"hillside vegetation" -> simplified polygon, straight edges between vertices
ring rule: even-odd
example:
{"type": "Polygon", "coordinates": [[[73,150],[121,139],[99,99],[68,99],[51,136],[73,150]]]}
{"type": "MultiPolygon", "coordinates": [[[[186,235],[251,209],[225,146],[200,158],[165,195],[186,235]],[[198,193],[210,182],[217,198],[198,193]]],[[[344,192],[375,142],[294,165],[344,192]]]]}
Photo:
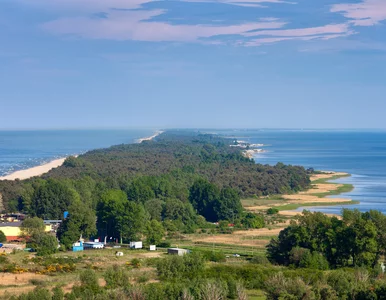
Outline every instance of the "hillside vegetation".
{"type": "Polygon", "coordinates": [[[0,191],[3,197],[3,201],[8,211],[19,211],[44,219],[63,219],[63,211],[69,211],[69,216],[59,229],[58,235],[63,244],[68,246],[80,237],[108,236],[125,241],[146,236],[151,241],[160,242],[165,232],[175,231],[192,232],[198,227],[202,227],[205,221],[214,221],[226,220],[247,228],[258,228],[264,225],[262,217],[243,211],[239,197],[252,197],[284,193],[293,193],[307,188],[310,183],[309,176],[304,168],[279,164],[272,166],[257,164],[252,160],[243,156],[241,149],[229,146],[236,141],[214,135],[205,135],[188,132],[166,132],[153,141],[146,141],[139,144],[121,145],[89,152],[76,158],[70,156],[62,166],[53,170],[42,177],[23,181],[5,181],[0,183],[0,191]],[[150,237],[154,228],[158,228],[158,238],[150,237]],[[95,225],[96,216],[99,222],[95,225]]]}

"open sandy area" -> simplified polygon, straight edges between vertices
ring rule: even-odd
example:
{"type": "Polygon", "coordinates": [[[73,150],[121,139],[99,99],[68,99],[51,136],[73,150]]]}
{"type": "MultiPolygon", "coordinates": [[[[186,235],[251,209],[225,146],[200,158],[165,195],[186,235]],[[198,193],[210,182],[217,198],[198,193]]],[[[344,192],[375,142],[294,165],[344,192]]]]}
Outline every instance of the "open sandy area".
{"type": "MultiPolygon", "coordinates": [[[[264,205],[257,205],[246,207],[244,207],[248,210],[253,211],[257,211],[266,210],[272,207],[285,205],[292,204],[304,204],[315,203],[316,206],[319,203],[340,203],[344,204],[352,201],[351,199],[343,198],[333,198],[319,197],[318,194],[324,193],[328,193],[339,189],[343,185],[332,183],[325,182],[323,183],[312,183],[312,187],[308,190],[296,194],[286,195],[282,195],[283,201],[272,201],[274,202],[271,206],[265,202],[264,205]]],[[[326,172],[322,174],[316,174],[311,177],[311,181],[314,182],[321,179],[327,179],[332,178],[336,176],[349,176],[349,174],[340,172],[326,172]]],[[[288,211],[280,213],[284,215],[290,216],[298,214],[298,212],[288,211]]]]}
{"type": "Polygon", "coordinates": [[[142,143],[144,141],[150,141],[152,140],[164,132],[165,131],[157,131],[155,134],[149,137],[142,138],[137,140],[138,143],[142,143]]]}
{"type": "Polygon", "coordinates": [[[46,275],[41,275],[30,273],[17,274],[7,273],[0,273],[0,296],[4,296],[6,294],[18,295],[23,293],[27,293],[36,287],[31,284],[30,280],[45,280],[49,277],[46,275]]]}
{"type": "Polygon", "coordinates": [[[285,228],[284,222],[281,227],[270,229],[265,228],[259,229],[240,231],[235,231],[231,234],[227,234],[209,235],[190,237],[192,242],[213,243],[234,245],[243,246],[259,247],[263,247],[268,244],[270,240],[269,237],[276,236],[280,233],[281,230],[285,228]]]}
{"type": "Polygon", "coordinates": [[[0,178],[0,180],[14,180],[18,179],[22,180],[37,176],[40,176],[46,173],[52,169],[56,168],[62,165],[64,162],[66,158],[61,158],[52,161],[46,164],[34,167],[29,169],[17,171],[9,175],[4,176],[0,178]]]}

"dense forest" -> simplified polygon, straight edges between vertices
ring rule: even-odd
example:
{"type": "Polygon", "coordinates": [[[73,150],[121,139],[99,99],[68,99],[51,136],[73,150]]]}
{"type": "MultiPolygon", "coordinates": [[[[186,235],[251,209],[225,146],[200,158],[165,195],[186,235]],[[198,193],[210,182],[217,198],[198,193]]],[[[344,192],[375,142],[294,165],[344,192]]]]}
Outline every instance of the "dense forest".
{"type": "Polygon", "coordinates": [[[212,135],[183,132],[165,132],[152,141],[145,141],[139,144],[120,145],[98,150],[91,151],[78,157],[69,157],[61,167],[54,169],[42,177],[23,181],[0,181],[0,191],[5,210],[23,212],[44,219],[63,219],[64,210],[69,212],[69,217],[65,219],[58,232],[59,238],[63,244],[68,246],[79,238],[81,234],[85,237],[98,236],[109,236],[122,241],[127,241],[145,236],[154,243],[159,242],[164,230],[169,232],[174,230],[191,232],[206,221],[214,222],[224,220],[247,227],[260,227],[264,224],[259,216],[243,212],[240,201],[240,197],[253,197],[276,194],[297,192],[308,187],[311,182],[305,168],[280,164],[273,166],[257,164],[252,160],[245,157],[239,148],[230,146],[235,140],[212,135]],[[155,227],[159,233],[158,238],[152,237],[155,227]]]}

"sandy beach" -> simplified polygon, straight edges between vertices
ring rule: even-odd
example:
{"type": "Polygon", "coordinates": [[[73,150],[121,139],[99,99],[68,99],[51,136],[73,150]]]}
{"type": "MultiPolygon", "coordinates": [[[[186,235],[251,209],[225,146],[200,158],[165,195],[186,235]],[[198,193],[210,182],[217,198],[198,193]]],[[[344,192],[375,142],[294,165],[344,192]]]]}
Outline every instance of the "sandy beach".
{"type": "Polygon", "coordinates": [[[46,173],[52,169],[61,166],[64,162],[66,158],[61,158],[52,161],[46,164],[41,165],[39,166],[33,167],[29,169],[17,171],[9,175],[4,176],[0,178],[0,180],[14,180],[18,179],[22,180],[37,176],[40,176],[46,173]]]}
{"type": "MultiPolygon", "coordinates": [[[[4,176],[0,177],[0,181],[3,180],[15,180],[17,179],[22,180],[32,178],[30,177],[40,176],[48,172],[52,169],[56,168],[62,165],[64,162],[66,158],[61,158],[52,161],[46,164],[34,167],[24,170],[17,171],[11,174],[4,176]]],[[[144,141],[149,141],[153,139],[159,135],[163,133],[163,131],[157,131],[155,134],[149,137],[141,138],[136,142],[140,143],[144,141]]]]}
{"type": "MultiPolygon", "coordinates": [[[[324,171],[324,173],[311,176],[311,188],[306,191],[300,192],[295,194],[287,195],[282,195],[282,201],[277,201],[270,205],[266,203],[262,205],[255,205],[244,207],[248,210],[257,212],[259,211],[266,210],[272,207],[281,207],[285,205],[289,205],[294,204],[301,206],[302,204],[306,205],[311,203],[313,206],[324,205],[329,203],[334,204],[340,203],[345,204],[351,203],[352,199],[333,197],[335,198],[322,197],[319,195],[326,193],[327,196],[328,193],[336,191],[344,185],[340,184],[332,183],[326,181],[321,182],[317,180],[326,180],[331,179],[337,177],[344,177],[349,176],[349,174],[340,172],[336,172],[324,171]]],[[[301,212],[290,210],[285,210],[280,212],[280,214],[290,216],[296,215],[301,213],[301,212]]]]}
{"type": "Polygon", "coordinates": [[[157,131],[155,134],[149,137],[141,138],[137,140],[137,143],[142,143],[144,141],[148,141],[152,140],[156,137],[163,133],[165,131],[157,131]]]}

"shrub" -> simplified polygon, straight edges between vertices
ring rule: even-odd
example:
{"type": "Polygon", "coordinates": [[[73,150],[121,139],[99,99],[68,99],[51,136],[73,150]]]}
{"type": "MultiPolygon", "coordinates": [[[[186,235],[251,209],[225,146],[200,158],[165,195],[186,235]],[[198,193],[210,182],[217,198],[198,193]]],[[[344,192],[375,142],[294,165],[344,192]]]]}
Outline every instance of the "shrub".
{"type": "Polygon", "coordinates": [[[139,268],[141,267],[141,263],[140,259],[136,258],[135,258],[131,260],[131,266],[134,268],[139,268]]]}
{"type": "Polygon", "coordinates": [[[36,279],[30,279],[29,281],[32,285],[39,286],[45,286],[46,284],[46,282],[42,280],[36,279]]]}
{"type": "Polygon", "coordinates": [[[149,281],[150,279],[150,275],[148,273],[145,273],[141,274],[139,277],[138,275],[137,282],[140,283],[145,283],[149,281]]]}
{"type": "Polygon", "coordinates": [[[290,255],[290,263],[296,267],[314,269],[322,270],[326,270],[330,267],[329,266],[327,259],[321,254],[316,252],[312,252],[308,249],[299,247],[296,247],[291,250],[290,255]]]}
{"type": "Polygon", "coordinates": [[[95,271],[91,270],[92,269],[87,269],[80,274],[80,278],[81,286],[86,288],[94,292],[98,292],[100,287],[99,287],[97,275],[96,275],[95,271]]]}
{"type": "Polygon", "coordinates": [[[108,268],[103,275],[104,278],[106,282],[106,287],[110,289],[127,286],[129,282],[129,277],[127,271],[123,269],[123,268],[116,265],[115,265],[108,268]]]}
{"type": "Polygon", "coordinates": [[[279,213],[279,210],[276,208],[270,208],[267,210],[267,214],[270,215],[274,215],[279,213]]]}
{"type": "Polygon", "coordinates": [[[201,254],[193,252],[193,253],[184,255],[183,257],[179,256],[169,256],[157,262],[157,272],[160,277],[167,280],[177,280],[183,278],[194,278],[202,272],[204,268],[204,260],[201,254]]]}
{"type": "Polygon", "coordinates": [[[269,265],[270,263],[268,259],[266,258],[268,257],[262,256],[255,256],[249,261],[254,264],[265,265],[269,265]]]}
{"type": "Polygon", "coordinates": [[[171,242],[169,241],[163,241],[157,245],[159,248],[167,248],[171,247],[171,242]]]}
{"type": "Polygon", "coordinates": [[[0,255],[0,264],[4,264],[9,263],[9,262],[8,258],[4,255],[0,255]]]}
{"type": "Polygon", "coordinates": [[[266,292],[267,298],[268,300],[285,299],[315,299],[315,295],[309,286],[305,284],[303,280],[299,278],[293,278],[287,279],[289,278],[284,277],[283,273],[278,273],[270,278],[265,284],[264,289],[266,292]]]}
{"type": "Polygon", "coordinates": [[[52,291],[53,295],[52,296],[52,300],[63,300],[64,298],[64,294],[63,290],[59,287],[54,287],[52,291]]]}
{"type": "Polygon", "coordinates": [[[224,262],[226,261],[226,257],[224,253],[222,252],[209,251],[205,251],[204,253],[203,251],[203,256],[206,260],[214,262],[224,262]]]}

